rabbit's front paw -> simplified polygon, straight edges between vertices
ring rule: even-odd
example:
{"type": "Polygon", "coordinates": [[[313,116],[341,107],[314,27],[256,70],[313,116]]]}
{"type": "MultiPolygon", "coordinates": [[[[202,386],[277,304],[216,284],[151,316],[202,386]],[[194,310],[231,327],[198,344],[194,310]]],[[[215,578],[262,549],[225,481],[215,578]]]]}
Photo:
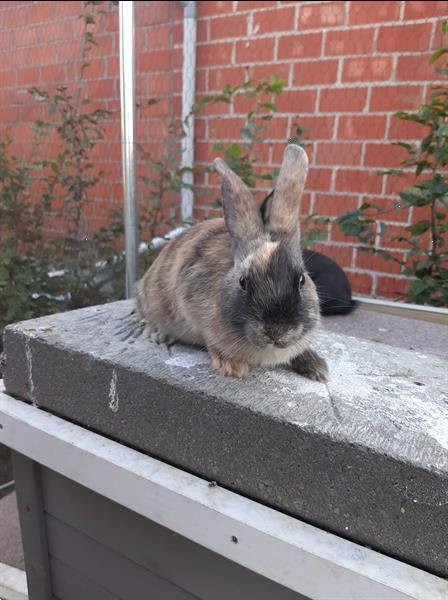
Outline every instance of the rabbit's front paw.
{"type": "Polygon", "coordinates": [[[217,351],[208,349],[211,358],[214,371],[224,376],[228,376],[238,378],[240,379],[248,377],[249,373],[249,367],[246,362],[236,358],[225,358],[217,351]]]}
{"type": "Polygon", "coordinates": [[[314,351],[309,349],[291,360],[291,365],[294,371],[310,379],[323,383],[327,383],[329,379],[328,367],[326,361],[314,351]]]}

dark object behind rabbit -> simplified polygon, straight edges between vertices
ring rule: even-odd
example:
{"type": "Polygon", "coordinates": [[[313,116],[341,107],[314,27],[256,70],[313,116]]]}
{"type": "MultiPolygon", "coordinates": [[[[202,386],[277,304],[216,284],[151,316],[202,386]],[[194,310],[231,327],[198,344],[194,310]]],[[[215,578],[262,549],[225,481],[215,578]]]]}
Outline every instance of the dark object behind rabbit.
{"type": "Polygon", "coordinates": [[[321,314],[326,316],[333,315],[343,315],[348,314],[355,310],[358,303],[352,299],[352,292],[350,284],[346,275],[343,270],[335,261],[320,253],[309,249],[303,248],[302,253],[307,270],[317,289],[319,300],[321,314]]]}

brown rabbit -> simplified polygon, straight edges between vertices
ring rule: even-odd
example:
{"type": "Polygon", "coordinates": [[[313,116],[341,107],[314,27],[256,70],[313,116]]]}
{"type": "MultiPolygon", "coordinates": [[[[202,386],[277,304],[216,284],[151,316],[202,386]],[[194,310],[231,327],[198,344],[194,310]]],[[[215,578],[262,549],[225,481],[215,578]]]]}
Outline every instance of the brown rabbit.
{"type": "Polygon", "coordinates": [[[249,189],[222,159],[215,159],[215,166],[222,179],[221,189],[225,218],[205,221],[192,227],[165,247],[137,286],[137,310],[152,340],[159,343],[178,341],[206,347],[211,357],[214,370],[221,374],[240,378],[248,375],[250,365],[274,365],[291,363],[294,370],[312,379],[325,382],[328,376],[326,362],[309,348],[313,332],[320,321],[319,302],[315,287],[306,271],[300,249],[299,201],[303,191],[308,168],[307,154],[297,145],[288,145],[286,150],[272,201],[262,217],[249,189]]]}

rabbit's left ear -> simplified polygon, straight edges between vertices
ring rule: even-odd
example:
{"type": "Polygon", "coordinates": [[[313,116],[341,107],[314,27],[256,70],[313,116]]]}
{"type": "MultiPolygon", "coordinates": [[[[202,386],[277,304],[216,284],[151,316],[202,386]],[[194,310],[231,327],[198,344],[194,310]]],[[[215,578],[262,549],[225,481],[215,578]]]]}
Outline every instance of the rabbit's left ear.
{"type": "Polygon", "coordinates": [[[286,148],[284,154],[283,161],[274,192],[266,198],[261,207],[261,213],[266,230],[270,233],[273,239],[293,238],[299,241],[300,237],[299,223],[300,201],[303,193],[308,171],[308,158],[304,149],[299,146],[290,144],[286,148]]]}

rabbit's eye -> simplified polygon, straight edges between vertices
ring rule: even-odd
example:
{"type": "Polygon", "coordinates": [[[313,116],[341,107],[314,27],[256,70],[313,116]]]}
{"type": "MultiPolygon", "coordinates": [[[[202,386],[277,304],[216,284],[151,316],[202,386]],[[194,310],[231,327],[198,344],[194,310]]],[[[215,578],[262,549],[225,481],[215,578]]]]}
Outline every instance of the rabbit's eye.
{"type": "Polygon", "coordinates": [[[240,287],[244,290],[246,290],[247,284],[246,278],[242,276],[239,280],[240,287]]]}
{"type": "Polygon", "coordinates": [[[301,275],[299,279],[299,288],[300,290],[303,286],[305,282],[305,278],[304,274],[301,274],[301,275]]]}

